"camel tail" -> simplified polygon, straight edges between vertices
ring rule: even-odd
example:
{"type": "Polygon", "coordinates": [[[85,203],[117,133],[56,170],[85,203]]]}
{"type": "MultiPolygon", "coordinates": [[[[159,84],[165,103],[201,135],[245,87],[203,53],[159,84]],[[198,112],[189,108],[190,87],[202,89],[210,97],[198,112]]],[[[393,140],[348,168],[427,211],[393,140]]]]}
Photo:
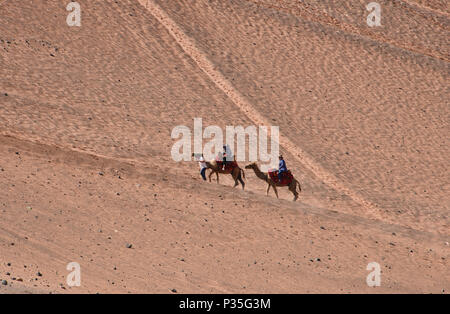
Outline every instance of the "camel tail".
{"type": "Polygon", "coordinates": [[[244,181],[246,179],[245,174],[245,173],[244,169],[240,168],[241,172],[242,170],[242,174],[244,181]]]}

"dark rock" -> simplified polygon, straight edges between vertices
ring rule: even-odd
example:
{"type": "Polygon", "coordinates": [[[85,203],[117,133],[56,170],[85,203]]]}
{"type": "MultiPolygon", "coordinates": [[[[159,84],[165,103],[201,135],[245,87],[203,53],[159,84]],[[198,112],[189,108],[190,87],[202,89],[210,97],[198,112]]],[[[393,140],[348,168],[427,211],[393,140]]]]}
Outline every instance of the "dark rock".
{"type": "Polygon", "coordinates": [[[126,246],[126,248],[132,248],[132,244],[127,243],[126,246]]]}
{"type": "Polygon", "coordinates": [[[8,286],[8,282],[6,280],[2,280],[1,283],[1,284],[6,286],[7,284],[8,286]]]}

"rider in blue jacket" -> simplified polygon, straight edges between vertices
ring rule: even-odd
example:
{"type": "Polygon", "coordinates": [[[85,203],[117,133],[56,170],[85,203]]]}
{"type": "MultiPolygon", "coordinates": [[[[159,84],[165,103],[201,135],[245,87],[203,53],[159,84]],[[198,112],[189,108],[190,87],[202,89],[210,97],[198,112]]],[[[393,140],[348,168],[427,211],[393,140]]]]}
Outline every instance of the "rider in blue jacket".
{"type": "Polygon", "coordinates": [[[278,179],[280,183],[281,181],[282,173],[287,172],[287,169],[286,164],[284,160],[282,155],[280,155],[279,158],[279,162],[278,179]]]}

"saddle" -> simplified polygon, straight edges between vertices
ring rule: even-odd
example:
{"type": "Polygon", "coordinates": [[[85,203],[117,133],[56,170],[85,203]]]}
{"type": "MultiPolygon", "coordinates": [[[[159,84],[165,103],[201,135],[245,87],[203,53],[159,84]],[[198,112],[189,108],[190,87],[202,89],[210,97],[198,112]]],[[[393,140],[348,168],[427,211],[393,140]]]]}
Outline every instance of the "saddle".
{"type": "Polygon", "coordinates": [[[281,182],[279,182],[278,177],[278,170],[274,169],[270,169],[268,173],[271,180],[277,184],[284,185],[290,185],[293,179],[293,176],[290,170],[288,170],[285,172],[283,172],[281,178],[281,182]]]}
{"type": "MultiPolygon", "coordinates": [[[[238,167],[238,165],[236,161],[230,161],[226,163],[225,170],[225,171],[229,172],[228,171],[232,172],[232,170],[236,167],[238,167]]],[[[223,167],[223,161],[217,161],[217,164],[220,169],[223,167]]]]}

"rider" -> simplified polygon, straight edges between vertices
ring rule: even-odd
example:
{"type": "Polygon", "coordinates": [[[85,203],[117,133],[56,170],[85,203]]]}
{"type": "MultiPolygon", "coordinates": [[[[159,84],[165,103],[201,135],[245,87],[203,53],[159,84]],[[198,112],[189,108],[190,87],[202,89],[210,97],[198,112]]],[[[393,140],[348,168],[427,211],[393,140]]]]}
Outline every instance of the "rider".
{"type": "Polygon", "coordinates": [[[199,163],[200,171],[200,173],[204,181],[206,181],[206,169],[207,169],[205,160],[203,154],[196,154],[192,153],[192,157],[194,157],[196,161],[200,162],[199,163]]]}
{"type": "Polygon", "coordinates": [[[232,156],[232,153],[230,149],[228,144],[224,145],[223,144],[223,149],[222,158],[223,162],[222,166],[222,170],[225,170],[227,162],[227,161],[231,160],[232,156]]]}
{"type": "Polygon", "coordinates": [[[281,182],[282,174],[283,173],[287,172],[287,169],[286,164],[284,160],[282,155],[279,155],[279,163],[278,178],[279,182],[281,182]]]}

